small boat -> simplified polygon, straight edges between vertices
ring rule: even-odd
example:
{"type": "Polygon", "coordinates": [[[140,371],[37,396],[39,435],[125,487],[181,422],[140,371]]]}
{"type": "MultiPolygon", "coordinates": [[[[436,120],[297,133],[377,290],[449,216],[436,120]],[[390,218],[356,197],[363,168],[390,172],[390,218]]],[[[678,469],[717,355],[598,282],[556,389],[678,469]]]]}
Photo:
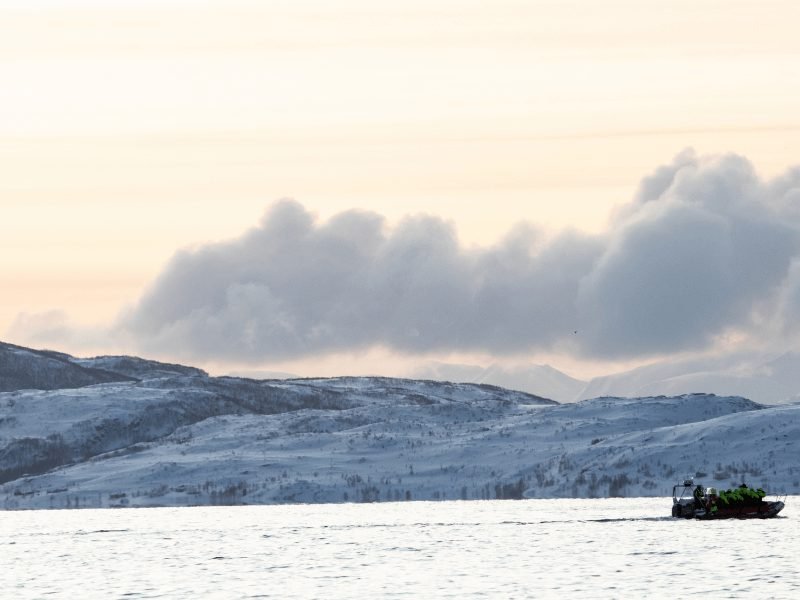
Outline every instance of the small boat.
{"type": "MultiPolygon", "coordinates": [[[[725,492],[718,493],[716,489],[712,487],[706,488],[701,485],[696,485],[692,479],[687,479],[681,484],[673,485],[673,499],[672,516],[679,518],[709,520],[737,518],[735,519],[762,519],[775,517],[784,507],[784,501],[778,500],[769,501],[764,499],[764,494],[761,490],[756,494],[735,494],[736,498],[729,498],[725,492]]],[[[737,491],[750,489],[743,484],[737,491]]]]}

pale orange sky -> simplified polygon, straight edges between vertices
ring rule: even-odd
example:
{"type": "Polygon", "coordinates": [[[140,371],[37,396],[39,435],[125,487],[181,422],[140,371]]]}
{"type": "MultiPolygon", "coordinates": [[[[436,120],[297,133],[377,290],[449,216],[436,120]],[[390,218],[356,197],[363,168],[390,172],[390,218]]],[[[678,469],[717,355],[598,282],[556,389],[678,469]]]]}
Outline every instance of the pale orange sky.
{"type": "Polygon", "coordinates": [[[642,177],[689,145],[704,153],[735,151],[748,157],[765,177],[796,163],[800,140],[800,39],[796,34],[800,6],[795,2],[688,1],[548,2],[435,0],[388,3],[347,0],[278,2],[5,1],[0,0],[0,285],[0,335],[19,314],[61,309],[82,324],[103,324],[138,296],[177,248],[241,235],[279,197],[294,197],[323,219],[354,207],[380,212],[394,222],[407,213],[429,212],[454,221],[465,244],[490,244],[520,220],[554,230],[569,226],[600,232],[614,207],[629,200],[642,177]]]}

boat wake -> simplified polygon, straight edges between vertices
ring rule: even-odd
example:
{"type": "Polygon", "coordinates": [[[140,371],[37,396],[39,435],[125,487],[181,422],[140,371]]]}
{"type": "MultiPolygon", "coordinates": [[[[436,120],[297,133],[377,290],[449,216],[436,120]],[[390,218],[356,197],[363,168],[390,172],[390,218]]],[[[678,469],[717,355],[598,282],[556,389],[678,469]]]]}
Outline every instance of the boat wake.
{"type": "Polygon", "coordinates": [[[553,524],[588,523],[606,523],[629,522],[646,522],[669,521],[674,519],[669,516],[660,516],[656,517],[636,517],[614,518],[569,519],[561,520],[522,521],[505,521],[500,523],[500,525],[530,525],[553,524]]]}

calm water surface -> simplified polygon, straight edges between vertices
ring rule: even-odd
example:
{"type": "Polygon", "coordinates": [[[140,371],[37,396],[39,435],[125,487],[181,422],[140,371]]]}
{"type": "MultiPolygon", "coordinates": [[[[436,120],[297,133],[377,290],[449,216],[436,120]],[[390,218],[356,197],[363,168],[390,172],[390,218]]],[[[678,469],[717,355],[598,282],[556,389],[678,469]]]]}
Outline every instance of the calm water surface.
{"type": "Polygon", "coordinates": [[[516,598],[539,597],[600,598],[683,597],[700,592],[708,597],[799,598],[800,498],[790,497],[781,518],[762,521],[695,522],[668,518],[672,499],[548,500],[331,505],[0,512],[0,594],[5,598],[465,598],[516,598]]]}

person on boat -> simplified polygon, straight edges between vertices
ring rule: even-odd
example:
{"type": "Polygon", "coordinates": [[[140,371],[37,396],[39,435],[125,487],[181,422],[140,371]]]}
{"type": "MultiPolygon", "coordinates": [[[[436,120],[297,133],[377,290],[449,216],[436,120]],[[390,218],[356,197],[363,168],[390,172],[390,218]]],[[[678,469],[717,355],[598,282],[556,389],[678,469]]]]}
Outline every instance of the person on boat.
{"type": "Polygon", "coordinates": [[[718,509],[718,499],[717,492],[716,488],[710,487],[707,491],[708,496],[706,506],[707,511],[711,514],[717,513],[718,509]]]}
{"type": "Polygon", "coordinates": [[[706,502],[705,493],[703,486],[698,484],[694,490],[693,495],[695,503],[696,508],[703,508],[706,502]]]}

